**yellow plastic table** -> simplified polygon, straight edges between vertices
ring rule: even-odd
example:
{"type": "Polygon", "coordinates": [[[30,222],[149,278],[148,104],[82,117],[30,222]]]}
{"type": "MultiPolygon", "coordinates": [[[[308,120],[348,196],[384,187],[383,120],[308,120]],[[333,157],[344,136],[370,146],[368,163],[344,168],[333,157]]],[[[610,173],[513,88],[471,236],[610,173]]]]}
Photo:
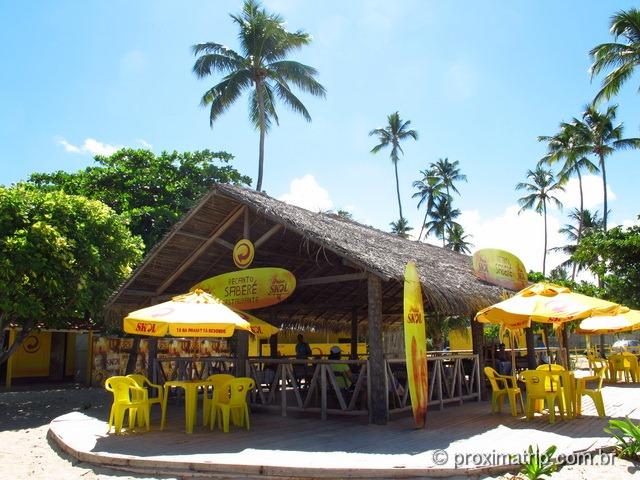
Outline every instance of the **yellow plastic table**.
{"type": "Polygon", "coordinates": [[[213,382],[206,380],[184,380],[186,381],[173,380],[164,383],[164,393],[162,405],[162,417],[160,430],[163,430],[166,422],[166,414],[167,400],[170,388],[183,388],[185,392],[185,425],[186,433],[192,434],[195,422],[197,410],[197,396],[199,387],[213,387],[213,382]]]}
{"type": "MultiPolygon", "coordinates": [[[[557,376],[560,380],[560,384],[558,386],[562,391],[563,403],[566,418],[575,418],[577,411],[577,398],[576,394],[578,389],[577,384],[577,380],[573,371],[559,370],[555,370],[551,372],[553,376],[557,376]]],[[[535,411],[541,412],[543,408],[543,403],[541,400],[537,400],[535,404],[535,411]]]]}

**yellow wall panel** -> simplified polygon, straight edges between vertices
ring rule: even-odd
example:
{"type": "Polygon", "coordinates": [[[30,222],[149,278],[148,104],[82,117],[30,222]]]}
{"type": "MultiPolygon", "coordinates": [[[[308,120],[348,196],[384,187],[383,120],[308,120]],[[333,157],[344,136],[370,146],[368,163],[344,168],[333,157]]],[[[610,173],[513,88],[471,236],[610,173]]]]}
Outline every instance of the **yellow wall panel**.
{"type": "Polygon", "coordinates": [[[51,332],[40,332],[28,335],[21,345],[16,351],[14,355],[13,372],[13,377],[44,377],[49,375],[49,369],[51,345],[51,332]]]}

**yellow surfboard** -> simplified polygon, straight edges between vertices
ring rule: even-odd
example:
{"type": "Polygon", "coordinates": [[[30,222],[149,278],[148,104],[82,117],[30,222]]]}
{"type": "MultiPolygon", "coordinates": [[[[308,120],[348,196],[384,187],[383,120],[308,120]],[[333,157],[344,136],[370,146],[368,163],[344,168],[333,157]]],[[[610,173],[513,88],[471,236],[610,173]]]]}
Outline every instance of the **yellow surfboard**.
{"type": "Polygon", "coordinates": [[[480,279],[492,284],[517,291],[524,289],[528,286],[528,279],[527,272],[523,264],[519,258],[507,251],[496,249],[482,249],[474,253],[473,258],[473,264],[474,274],[480,279]]]}
{"type": "Polygon", "coordinates": [[[406,362],[409,388],[412,408],[416,427],[424,428],[428,397],[427,358],[426,325],[422,300],[421,285],[415,263],[410,261],[405,268],[404,291],[404,327],[406,362]]]}
{"type": "Polygon", "coordinates": [[[205,280],[193,286],[190,290],[200,289],[220,299],[224,304],[239,310],[248,310],[266,307],[282,302],[292,294],[296,286],[296,277],[289,271],[281,268],[271,267],[248,269],[222,274],[205,280]]]}

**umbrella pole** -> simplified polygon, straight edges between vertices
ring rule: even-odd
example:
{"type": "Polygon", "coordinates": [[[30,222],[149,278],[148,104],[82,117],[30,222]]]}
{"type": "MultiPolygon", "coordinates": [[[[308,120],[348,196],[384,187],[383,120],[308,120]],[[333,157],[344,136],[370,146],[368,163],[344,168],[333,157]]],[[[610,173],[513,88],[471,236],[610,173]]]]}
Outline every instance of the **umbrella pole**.
{"type": "Polygon", "coordinates": [[[514,333],[510,331],[509,334],[509,338],[511,350],[511,360],[512,366],[511,375],[514,376],[516,375],[516,363],[514,345],[514,339],[515,335],[514,333]]]}

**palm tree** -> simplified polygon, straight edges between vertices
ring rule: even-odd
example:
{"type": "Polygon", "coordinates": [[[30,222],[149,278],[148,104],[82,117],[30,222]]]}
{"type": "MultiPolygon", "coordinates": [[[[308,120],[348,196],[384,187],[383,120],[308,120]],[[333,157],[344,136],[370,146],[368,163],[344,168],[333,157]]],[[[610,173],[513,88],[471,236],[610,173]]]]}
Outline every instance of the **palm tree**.
{"type": "Polygon", "coordinates": [[[573,126],[581,150],[593,154],[597,157],[600,170],[602,174],[604,199],[603,230],[607,230],[608,207],[605,159],[617,150],[640,148],[640,138],[623,138],[623,124],[613,125],[617,112],[617,105],[609,106],[605,112],[600,112],[592,105],[587,105],[582,116],[582,121],[574,118],[573,126]]]}
{"type": "Polygon", "coordinates": [[[397,164],[399,159],[399,154],[403,152],[400,142],[410,137],[417,141],[418,135],[416,130],[409,129],[410,121],[402,121],[397,111],[387,116],[388,125],[383,128],[378,128],[370,131],[369,136],[377,136],[379,143],[370,152],[374,154],[386,147],[391,145],[391,151],[390,156],[391,160],[394,165],[395,173],[397,196],[400,219],[403,219],[402,208],[400,194],[397,164]]]}
{"type": "Polygon", "coordinates": [[[530,193],[517,201],[521,207],[519,214],[523,211],[533,209],[538,213],[544,215],[544,244],[543,265],[542,274],[546,275],[546,266],[547,244],[548,237],[547,232],[547,203],[554,203],[558,208],[562,208],[562,204],[554,194],[559,191],[564,191],[564,189],[555,179],[551,171],[539,166],[534,170],[529,170],[526,175],[531,183],[523,182],[516,184],[516,191],[523,190],[530,193]]]}
{"type": "Polygon", "coordinates": [[[592,49],[590,53],[593,63],[590,69],[592,78],[609,68],[614,68],[611,72],[607,74],[603,80],[601,89],[594,99],[594,103],[598,102],[603,99],[608,99],[617,94],[621,87],[632,75],[635,69],[640,63],[640,11],[634,7],[626,11],[619,11],[610,20],[610,31],[614,38],[615,42],[601,44],[592,49]],[[624,38],[624,43],[616,42],[620,37],[624,38]]]}
{"type": "MultiPolygon", "coordinates": [[[[564,159],[564,163],[558,175],[559,184],[566,184],[572,175],[576,175],[578,179],[580,200],[580,204],[579,213],[584,211],[584,199],[582,177],[582,170],[586,170],[592,173],[598,172],[597,166],[584,155],[590,152],[584,146],[580,145],[580,136],[578,130],[574,124],[564,122],[560,124],[560,130],[555,136],[540,136],[537,140],[547,142],[548,146],[548,153],[540,160],[539,164],[545,164],[552,165],[557,162],[564,159]]],[[[582,222],[583,214],[580,213],[578,217],[579,222],[576,243],[579,243],[582,235],[582,222]]],[[[574,263],[571,279],[575,280],[576,266],[574,263]]]]}
{"type": "Polygon", "coordinates": [[[549,251],[560,252],[570,257],[560,265],[564,268],[572,267],[574,269],[570,280],[575,280],[575,274],[584,269],[584,265],[574,261],[572,257],[576,250],[581,239],[586,237],[602,229],[603,222],[599,215],[598,211],[592,211],[585,209],[581,211],[578,209],[573,209],[568,215],[569,219],[575,222],[577,226],[572,223],[565,224],[559,231],[567,238],[570,243],[566,245],[549,249],[549,251]]]}
{"type": "Polygon", "coordinates": [[[455,182],[462,181],[467,181],[466,175],[462,174],[459,165],[459,161],[449,162],[447,157],[443,159],[440,159],[436,162],[431,164],[431,166],[444,185],[446,190],[447,196],[451,199],[451,190],[459,195],[460,193],[455,185],[455,182]]]}
{"type": "Polygon", "coordinates": [[[199,79],[217,72],[224,75],[221,81],[205,92],[201,100],[202,106],[210,106],[210,125],[236,101],[245,90],[251,90],[249,101],[251,121],[260,134],[258,176],[256,190],[262,190],[265,135],[272,123],[279,124],[275,107],[277,98],[308,121],[312,119],[304,105],[292,91],[291,84],[306,93],[322,97],[326,94],[325,88],[315,79],[317,72],[314,68],[292,60],[287,60],[287,54],[312,42],[310,35],[302,31],[290,32],[286,30],[284,20],[279,15],[266,12],[256,0],[245,0],[242,13],[230,16],[238,26],[241,54],[220,44],[209,42],[192,46],[196,61],[192,70],[199,79]]]}
{"type": "Polygon", "coordinates": [[[421,238],[427,221],[427,217],[431,215],[435,203],[441,199],[446,195],[445,190],[445,185],[432,168],[420,171],[422,179],[413,182],[413,187],[417,189],[418,191],[412,195],[412,198],[419,198],[418,205],[417,204],[418,209],[424,204],[426,204],[426,209],[419,235],[418,242],[421,238]]]}
{"type": "Polygon", "coordinates": [[[459,209],[452,209],[450,199],[449,197],[444,196],[436,202],[430,215],[431,220],[425,223],[426,235],[433,234],[442,239],[443,248],[446,244],[446,237],[447,233],[457,226],[461,227],[458,223],[454,221],[461,213],[459,209]]]}
{"type": "Polygon", "coordinates": [[[390,223],[392,233],[400,237],[405,239],[409,238],[409,232],[414,229],[409,226],[407,219],[402,217],[395,221],[390,223]]]}
{"type": "Polygon", "coordinates": [[[467,241],[470,237],[470,235],[466,235],[462,226],[456,223],[448,232],[448,237],[446,247],[454,251],[459,253],[470,254],[473,244],[467,241]]]}

